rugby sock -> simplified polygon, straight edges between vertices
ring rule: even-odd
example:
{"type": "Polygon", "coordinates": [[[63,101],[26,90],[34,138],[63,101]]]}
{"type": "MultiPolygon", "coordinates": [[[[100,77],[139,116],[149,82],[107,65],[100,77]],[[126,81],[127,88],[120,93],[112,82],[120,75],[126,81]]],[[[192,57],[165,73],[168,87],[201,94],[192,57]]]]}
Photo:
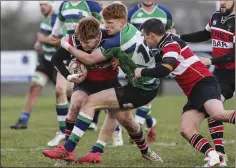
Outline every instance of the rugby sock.
{"type": "Polygon", "coordinates": [[[115,130],[115,131],[119,132],[121,128],[120,127],[118,124],[115,130]]]}
{"type": "Polygon", "coordinates": [[[21,120],[23,124],[27,124],[30,117],[30,113],[24,112],[23,112],[20,117],[21,120]]]}
{"type": "Polygon", "coordinates": [[[195,133],[197,134],[194,134],[191,138],[189,142],[190,142],[190,143],[194,148],[207,156],[208,156],[208,153],[213,150],[214,150],[210,144],[207,139],[200,135],[201,134],[195,133]]]}
{"type": "Polygon", "coordinates": [[[236,112],[235,111],[230,115],[229,119],[229,123],[231,123],[235,124],[235,118],[236,112]]]}
{"type": "Polygon", "coordinates": [[[65,124],[66,124],[65,131],[66,137],[66,139],[67,141],[72,131],[75,124],[75,121],[72,121],[66,118],[65,124]]]}
{"type": "Polygon", "coordinates": [[[147,114],[146,121],[147,128],[152,128],[153,124],[153,119],[151,115],[152,114],[148,115],[147,114]]]}
{"type": "Polygon", "coordinates": [[[64,145],[65,149],[69,152],[72,152],[75,148],[77,144],[83,135],[84,133],[88,128],[91,123],[93,118],[81,112],[80,112],[77,119],[71,134],[69,138],[64,145]]]}
{"type": "Polygon", "coordinates": [[[98,123],[98,119],[100,112],[100,110],[96,110],[94,116],[93,121],[92,122],[96,124],[98,123]]]}
{"type": "Polygon", "coordinates": [[[59,128],[62,133],[65,133],[65,122],[66,116],[68,112],[68,104],[60,105],[58,104],[56,105],[57,119],[59,123],[59,128]]]}
{"type": "MultiPolygon", "coordinates": [[[[139,124],[143,125],[146,119],[148,114],[149,114],[151,107],[151,105],[147,105],[149,106],[144,106],[137,108],[136,112],[135,119],[139,124]]],[[[148,120],[148,122],[153,122],[150,120],[148,120]]]]}
{"type": "Polygon", "coordinates": [[[142,154],[146,154],[148,150],[148,146],[144,138],[142,130],[140,130],[140,132],[136,134],[130,134],[129,132],[129,135],[134,142],[136,143],[142,154]]]}
{"type": "Polygon", "coordinates": [[[225,154],[223,142],[223,138],[224,128],[223,123],[219,121],[217,121],[211,118],[208,118],[208,125],[211,136],[215,146],[215,150],[218,152],[222,152],[220,153],[225,154]]]}
{"type": "Polygon", "coordinates": [[[97,140],[96,144],[92,147],[90,152],[93,153],[100,152],[98,153],[103,153],[104,151],[104,149],[106,145],[106,143],[102,141],[98,140],[97,140]]]}

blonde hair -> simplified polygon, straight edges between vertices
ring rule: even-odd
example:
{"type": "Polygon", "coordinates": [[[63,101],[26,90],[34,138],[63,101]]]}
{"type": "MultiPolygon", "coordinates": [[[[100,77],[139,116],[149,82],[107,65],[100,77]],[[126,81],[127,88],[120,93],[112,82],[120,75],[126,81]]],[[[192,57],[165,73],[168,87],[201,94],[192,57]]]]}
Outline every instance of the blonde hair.
{"type": "Polygon", "coordinates": [[[109,5],[102,10],[102,15],[104,20],[117,19],[127,19],[128,12],[127,11],[127,7],[121,3],[116,3],[118,2],[114,3],[113,3],[109,5]]]}

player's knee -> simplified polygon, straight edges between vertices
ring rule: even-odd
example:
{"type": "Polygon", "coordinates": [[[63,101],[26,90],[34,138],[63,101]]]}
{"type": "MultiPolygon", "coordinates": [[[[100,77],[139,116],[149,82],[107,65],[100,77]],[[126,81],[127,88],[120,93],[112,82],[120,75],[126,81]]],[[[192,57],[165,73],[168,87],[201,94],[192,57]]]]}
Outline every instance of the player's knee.
{"type": "Polygon", "coordinates": [[[222,110],[218,110],[220,111],[215,111],[210,117],[215,120],[218,121],[223,121],[224,119],[224,112],[226,111],[222,110]]]}
{"type": "Polygon", "coordinates": [[[35,93],[36,94],[41,90],[42,86],[40,84],[33,82],[30,84],[29,91],[31,93],[35,93]]]}
{"type": "Polygon", "coordinates": [[[184,138],[186,138],[190,137],[194,134],[195,130],[196,129],[188,128],[181,128],[180,133],[184,138]]]}
{"type": "Polygon", "coordinates": [[[65,93],[64,89],[60,86],[56,86],[55,89],[56,97],[58,98],[59,97],[66,96],[65,93]]]}
{"type": "Polygon", "coordinates": [[[125,118],[127,119],[123,119],[119,121],[122,126],[126,128],[129,133],[133,133],[136,132],[134,133],[138,132],[139,128],[139,124],[136,122],[131,118],[125,118]]]}
{"type": "Polygon", "coordinates": [[[94,110],[95,109],[96,101],[92,96],[90,96],[88,97],[84,99],[83,98],[82,105],[83,109],[90,109],[94,110]]]}
{"type": "Polygon", "coordinates": [[[81,105],[81,103],[80,102],[76,103],[78,102],[74,103],[71,105],[70,114],[70,115],[77,116],[79,113],[81,105]]]}

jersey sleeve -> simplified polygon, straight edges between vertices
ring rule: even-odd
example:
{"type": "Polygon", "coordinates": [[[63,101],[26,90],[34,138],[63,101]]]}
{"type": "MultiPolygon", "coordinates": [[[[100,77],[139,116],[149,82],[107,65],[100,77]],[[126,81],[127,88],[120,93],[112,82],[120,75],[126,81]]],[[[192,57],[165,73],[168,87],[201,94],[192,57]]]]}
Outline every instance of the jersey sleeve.
{"type": "MultiPolygon", "coordinates": [[[[51,25],[53,29],[54,27],[54,26],[56,23],[57,19],[57,15],[55,14],[53,14],[51,18],[51,25]]],[[[56,34],[57,38],[62,38],[63,37],[63,33],[64,32],[60,31],[57,33],[53,33],[51,34],[56,34]]],[[[60,27],[60,29],[61,29],[61,28],[60,27]]],[[[54,29],[54,31],[55,31],[55,30],[54,29]]]]}
{"type": "Polygon", "coordinates": [[[173,26],[173,22],[172,15],[169,9],[164,6],[160,5],[159,6],[160,10],[161,9],[166,13],[167,17],[167,21],[166,28],[167,30],[172,28],[173,26]]]}
{"type": "Polygon", "coordinates": [[[131,22],[132,17],[138,9],[139,8],[137,4],[136,6],[133,7],[128,10],[128,22],[132,23],[131,22]]]}
{"type": "Polygon", "coordinates": [[[97,2],[93,1],[86,1],[88,5],[92,15],[94,17],[98,20],[100,21],[102,18],[100,12],[101,14],[102,9],[101,5],[97,2]]]}
{"type": "Polygon", "coordinates": [[[181,50],[181,49],[178,43],[176,42],[172,42],[167,44],[163,47],[162,51],[162,55],[163,53],[162,59],[167,58],[173,58],[177,59],[180,54],[181,50]]]}
{"type": "Polygon", "coordinates": [[[111,58],[119,55],[119,51],[121,51],[120,44],[120,33],[117,34],[117,35],[111,38],[104,40],[103,44],[99,47],[99,48],[103,55],[109,59],[111,58]]]}
{"type": "Polygon", "coordinates": [[[205,30],[208,30],[206,31],[211,32],[212,20],[212,18],[215,13],[214,13],[209,20],[205,28],[205,30]]]}
{"type": "Polygon", "coordinates": [[[65,21],[65,19],[62,14],[62,10],[67,1],[63,1],[60,6],[58,12],[58,19],[63,22],[65,21]]]}

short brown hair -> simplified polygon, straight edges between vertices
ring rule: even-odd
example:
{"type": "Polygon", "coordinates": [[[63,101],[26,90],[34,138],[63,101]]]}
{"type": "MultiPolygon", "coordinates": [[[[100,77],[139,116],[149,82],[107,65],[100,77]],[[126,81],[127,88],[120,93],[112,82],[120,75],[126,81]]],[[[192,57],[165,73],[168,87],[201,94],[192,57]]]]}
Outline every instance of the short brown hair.
{"type": "Polygon", "coordinates": [[[124,5],[120,3],[113,3],[109,5],[102,10],[102,15],[104,20],[117,19],[127,19],[127,7],[124,5]]]}
{"type": "Polygon", "coordinates": [[[86,41],[91,39],[95,39],[100,33],[100,25],[99,23],[95,18],[91,17],[88,17],[84,18],[80,20],[78,25],[75,31],[76,35],[79,39],[79,40],[86,41]]]}

